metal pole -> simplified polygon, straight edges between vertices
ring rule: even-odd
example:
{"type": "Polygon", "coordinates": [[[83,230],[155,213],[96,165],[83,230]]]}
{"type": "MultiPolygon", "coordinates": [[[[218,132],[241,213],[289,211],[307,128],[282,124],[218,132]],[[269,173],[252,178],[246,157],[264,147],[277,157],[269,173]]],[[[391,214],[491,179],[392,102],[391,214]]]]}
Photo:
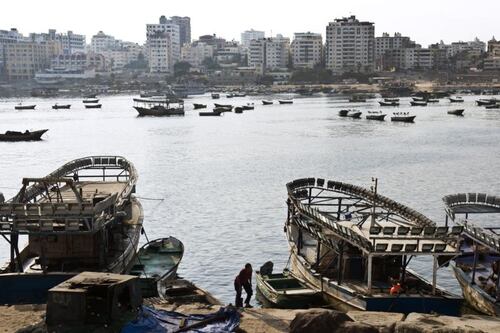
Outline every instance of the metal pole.
{"type": "Polygon", "coordinates": [[[338,265],[338,276],[337,281],[338,285],[340,285],[342,281],[342,272],[343,266],[342,268],[343,254],[343,245],[340,245],[340,249],[338,265]]]}
{"type": "Polygon", "coordinates": [[[471,284],[475,284],[475,276],[477,264],[478,255],[475,241],[473,244],[474,253],[473,266],[472,278],[471,279],[471,284]]]}
{"type": "Polygon", "coordinates": [[[316,271],[319,267],[320,257],[321,246],[321,242],[319,240],[317,243],[316,263],[316,271]]]}
{"type": "Polygon", "coordinates": [[[437,275],[438,263],[437,258],[434,254],[433,259],[433,269],[432,286],[432,294],[435,295],[436,293],[436,289],[437,275]]]}
{"type": "Polygon", "coordinates": [[[372,203],[372,212],[371,223],[371,227],[374,227],[375,225],[375,212],[376,210],[375,203],[377,192],[378,179],[376,178],[372,178],[372,182],[373,180],[375,184],[374,185],[373,191],[374,193],[372,203]]]}
{"type": "Polygon", "coordinates": [[[448,227],[448,215],[446,215],[445,220],[445,226],[448,227]]]}
{"type": "Polygon", "coordinates": [[[368,275],[367,282],[368,295],[371,295],[372,291],[372,255],[368,255],[368,266],[367,271],[368,275]]]}

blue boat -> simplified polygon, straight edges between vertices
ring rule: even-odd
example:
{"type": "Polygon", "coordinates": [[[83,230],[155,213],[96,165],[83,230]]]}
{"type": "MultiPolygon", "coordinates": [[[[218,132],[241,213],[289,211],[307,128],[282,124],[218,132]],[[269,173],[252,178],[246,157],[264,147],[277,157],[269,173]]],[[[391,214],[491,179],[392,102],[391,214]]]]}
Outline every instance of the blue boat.
{"type": "Polygon", "coordinates": [[[377,193],[377,179],[372,190],[341,182],[310,178],[296,180],[287,184],[288,198],[288,214],[285,227],[290,249],[290,272],[313,289],[320,291],[324,300],[338,309],[346,311],[354,310],[378,311],[407,313],[414,312],[459,315],[463,300],[461,296],[451,294],[437,285],[437,271],[441,264],[446,263],[459,253],[456,246],[459,236],[456,230],[445,227],[437,227],[433,221],[416,211],[377,193]],[[431,257],[432,280],[428,281],[408,267],[414,257],[431,257]]]}

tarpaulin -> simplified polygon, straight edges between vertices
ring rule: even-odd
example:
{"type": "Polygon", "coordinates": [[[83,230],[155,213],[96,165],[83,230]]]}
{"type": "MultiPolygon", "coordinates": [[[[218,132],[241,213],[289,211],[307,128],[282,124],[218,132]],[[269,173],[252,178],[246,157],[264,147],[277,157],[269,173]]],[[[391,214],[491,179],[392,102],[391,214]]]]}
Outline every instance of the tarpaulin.
{"type": "Polygon", "coordinates": [[[202,333],[227,333],[232,332],[239,326],[240,320],[240,315],[236,309],[231,307],[226,308],[222,307],[215,313],[203,315],[185,315],[177,312],[161,310],[157,310],[143,305],[142,309],[136,319],[126,324],[122,329],[121,333],[142,333],[146,332],[157,333],[171,333],[179,330],[181,321],[184,319],[184,327],[193,325],[202,321],[208,322],[206,325],[193,327],[194,328],[181,332],[202,333]]]}

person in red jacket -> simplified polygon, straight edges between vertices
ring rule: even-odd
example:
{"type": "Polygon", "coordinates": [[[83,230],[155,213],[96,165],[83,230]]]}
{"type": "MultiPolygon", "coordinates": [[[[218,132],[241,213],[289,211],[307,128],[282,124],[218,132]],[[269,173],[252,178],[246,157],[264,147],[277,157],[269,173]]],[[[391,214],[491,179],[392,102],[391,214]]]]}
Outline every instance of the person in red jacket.
{"type": "Polygon", "coordinates": [[[242,288],[244,288],[246,293],[245,307],[249,308],[253,307],[250,304],[250,300],[253,293],[251,284],[252,272],[252,267],[250,263],[247,263],[245,266],[236,277],[234,281],[234,285],[236,292],[236,299],[235,301],[236,307],[243,307],[243,300],[241,296],[242,294],[242,288]]]}

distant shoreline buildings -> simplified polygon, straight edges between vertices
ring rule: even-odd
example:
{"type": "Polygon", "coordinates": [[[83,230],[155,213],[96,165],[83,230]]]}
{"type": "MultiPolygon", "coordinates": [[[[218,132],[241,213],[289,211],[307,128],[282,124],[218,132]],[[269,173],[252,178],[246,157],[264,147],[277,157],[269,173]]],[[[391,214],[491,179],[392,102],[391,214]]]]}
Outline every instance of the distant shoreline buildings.
{"type": "Polygon", "coordinates": [[[338,76],[351,73],[365,75],[387,72],[423,72],[436,70],[453,72],[482,71],[500,71],[500,43],[494,38],[487,43],[476,39],[468,42],[458,41],[447,44],[441,41],[424,48],[409,37],[396,32],[392,36],[385,32],[376,37],[374,22],[358,20],[355,16],[334,19],[326,25],[324,37],[319,32],[295,32],[293,39],[279,34],[267,37],[264,31],[250,29],[242,32],[240,41],[229,41],[214,34],[204,35],[193,41],[191,35],[191,18],[186,16],[160,16],[158,23],[146,23],[145,45],[120,40],[101,31],[92,36],[88,44],[86,36],[69,31],[60,33],[51,28],[47,33],[31,33],[24,37],[17,29],[0,30],[0,81],[11,81],[37,79],[93,78],[98,74],[107,75],[129,71],[141,72],[145,75],[175,77],[182,66],[182,73],[195,73],[199,76],[222,82],[229,82],[241,80],[257,81],[263,78],[284,84],[295,72],[322,71],[332,76],[338,76]]]}

